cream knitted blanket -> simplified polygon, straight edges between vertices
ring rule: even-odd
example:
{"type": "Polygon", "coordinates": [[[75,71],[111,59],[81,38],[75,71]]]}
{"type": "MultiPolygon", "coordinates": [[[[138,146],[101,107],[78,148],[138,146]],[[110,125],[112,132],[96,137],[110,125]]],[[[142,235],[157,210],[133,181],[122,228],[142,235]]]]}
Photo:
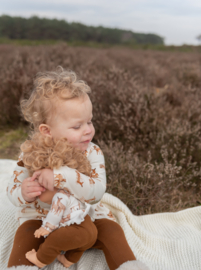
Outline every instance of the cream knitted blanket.
{"type": "MultiPolygon", "coordinates": [[[[110,209],[117,219],[124,231],[128,242],[136,257],[147,265],[152,270],[201,270],[201,207],[196,207],[173,213],[164,213],[139,216],[133,215],[124,203],[117,198],[111,195],[106,193],[101,201],[110,209]]],[[[10,160],[0,160],[0,269],[6,269],[7,263],[12,246],[12,242],[17,228],[17,223],[14,218],[15,208],[7,198],[5,188],[15,166],[16,161],[10,160]]],[[[68,268],[71,270],[109,270],[106,263],[103,253],[99,250],[90,250],[86,251],[78,263],[68,268]]],[[[62,270],[66,269],[56,261],[43,269],[47,270],[62,270]]]]}

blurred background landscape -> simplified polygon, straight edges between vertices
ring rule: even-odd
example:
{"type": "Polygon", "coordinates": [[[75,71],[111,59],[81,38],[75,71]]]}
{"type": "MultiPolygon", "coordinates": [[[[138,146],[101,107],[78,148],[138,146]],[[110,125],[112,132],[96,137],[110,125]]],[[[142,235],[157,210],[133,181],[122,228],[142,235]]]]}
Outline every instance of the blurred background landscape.
{"type": "MultiPolygon", "coordinates": [[[[94,111],[94,124],[96,131],[94,142],[100,145],[105,155],[108,184],[107,192],[112,193],[126,203],[134,214],[144,214],[158,212],[175,211],[190,207],[201,205],[200,193],[201,189],[201,52],[200,38],[201,30],[193,34],[193,38],[188,37],[188,31],[192,32],[188,24],[184,25],[186,32],[186,41],[181,29],[181,40],[175,39],[175,42],[166,42],[165,29],[163,34],[158,34],[154,31],[139,32],[120,25],[99,26],[96,22],[94,25],[76,20],[68,21],[59,17],[37,15],[31,16],[24,11],[19,14],[14,14],[11,9],[10,15],[0,15],[0,111],[0,159],[17,159],[20,151],[20,144],[28,138],[29,127],[21,115],[19,105],[20,100],[28,97],[33,85],[33,79],[38,71],[53,70],[59,65],[66,69],[71,69],[77,73],[78,77],[86,81],[92,89],[91,97],[94,111]]],[[[174,40],[174,36],[170,36],[168,40],[174,40]]],[[[7,5],[6,1],[4,7],[5,13],[7,5]]]]}

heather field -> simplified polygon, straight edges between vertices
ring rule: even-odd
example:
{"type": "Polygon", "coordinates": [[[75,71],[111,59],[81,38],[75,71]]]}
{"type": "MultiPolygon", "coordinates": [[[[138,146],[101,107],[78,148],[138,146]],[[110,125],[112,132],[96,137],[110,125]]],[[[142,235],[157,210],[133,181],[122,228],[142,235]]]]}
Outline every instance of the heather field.
{"type": "Polygon", "coordinates": [[[69,47],[65,44],[46,46],[24,46],[0,45],[0,109],[0,157],[17,159],[20,144],[27,136],[28,127],[21,117],[18,102],[29,94],[35,74],[40,71],[53,70],[60,65],[65,68],[74,70],[80,78],[86,81],[92,89],[91,97],[94,108],[94,124],[96,131],[94,142],[100,145],[105,155],[108,184],[107,191],[121,199],[131,210],[135,214],[142,214],[180,210],[189,207],[201,205],[201,104],[201,54],[194,52],[165,52],[146,50],[135,50],[123,48],[103,48],[69,47]]]}

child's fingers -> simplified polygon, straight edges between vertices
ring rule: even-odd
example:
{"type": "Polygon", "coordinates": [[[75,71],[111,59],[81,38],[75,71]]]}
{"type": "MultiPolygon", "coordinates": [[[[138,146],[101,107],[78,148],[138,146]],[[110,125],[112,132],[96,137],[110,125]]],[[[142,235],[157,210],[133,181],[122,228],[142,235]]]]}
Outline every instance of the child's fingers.
{"type": "Polygon", "coordinates": [[[30,186],[41,186],[38,181],[29,181],[26,183],[30,186]]]}
{"type": "Polygon", "coordinates": [[[38,183],[34,181],[35,182],[27,182],[26,184],[27,188],[31,189],[32,188],[40,188],[44,189],[45,188],[38,183]]]}
{"type": "Polygon", "coordinates": [[[42,187],[43,186],[46,190],[47,189],[51,191],[55,190],[54,189],[53,183],[52,183],[46,179],[45,179],[40,176],[38,180],[38,181],[42,187]]]}
{"type": "Polygon", "coordinates": [[[40,186],[41,187],[34,186],[32,187],[28,187],[27,189],[27,193],[39,192],[43,192],[46,190],[44,188],[40,186]]]}
{"type": "Polygon", "coordinates": [[[39,171],[34,172],[31,178],[30,177],[30,181],[34,181],[35,179],[39,177],[42,171],[41,170],[37,170],[39,171]]]}
{"type": "Polygon", "coordinates": [[[40,191],[39,192],[35,192],[29,193],[28,194],[27,198],[28,197],[31,199],[36,198],[34,197],[40,196],[42,192],[40,191]]]}

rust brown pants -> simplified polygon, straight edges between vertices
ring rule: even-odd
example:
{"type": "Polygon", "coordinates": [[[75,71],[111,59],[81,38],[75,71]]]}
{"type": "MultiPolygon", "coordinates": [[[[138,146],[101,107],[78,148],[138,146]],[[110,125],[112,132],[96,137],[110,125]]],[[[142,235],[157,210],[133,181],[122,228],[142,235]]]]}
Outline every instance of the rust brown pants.
{"type": "Polygon", "coordinates": [[[107,219],[103,219],[97,220],[93,223],[88,215],[80,225],[75,224],[54,230],[45,240],[43,236],[39,239],[34,237],[34,232],[41,226],[42,222],[37,220],[30,220],[23,223],[17,230],[8,264],[8,267],[23,265],[34,265],[25,258],[26,253],[34,248],[37,252],[37,256],[38,260],[45,264],[49,264],[54,261],[54,260],[61,251],[66,251],[65,255],[68,260],[75,263],[79,260],[85,250],[92,248],[101,249],[104,253],[110,270],[115,270],[123,263],[130,260],[135,260],[133,253],[127,243],[122,229],[117,223],[107,219]]]}

